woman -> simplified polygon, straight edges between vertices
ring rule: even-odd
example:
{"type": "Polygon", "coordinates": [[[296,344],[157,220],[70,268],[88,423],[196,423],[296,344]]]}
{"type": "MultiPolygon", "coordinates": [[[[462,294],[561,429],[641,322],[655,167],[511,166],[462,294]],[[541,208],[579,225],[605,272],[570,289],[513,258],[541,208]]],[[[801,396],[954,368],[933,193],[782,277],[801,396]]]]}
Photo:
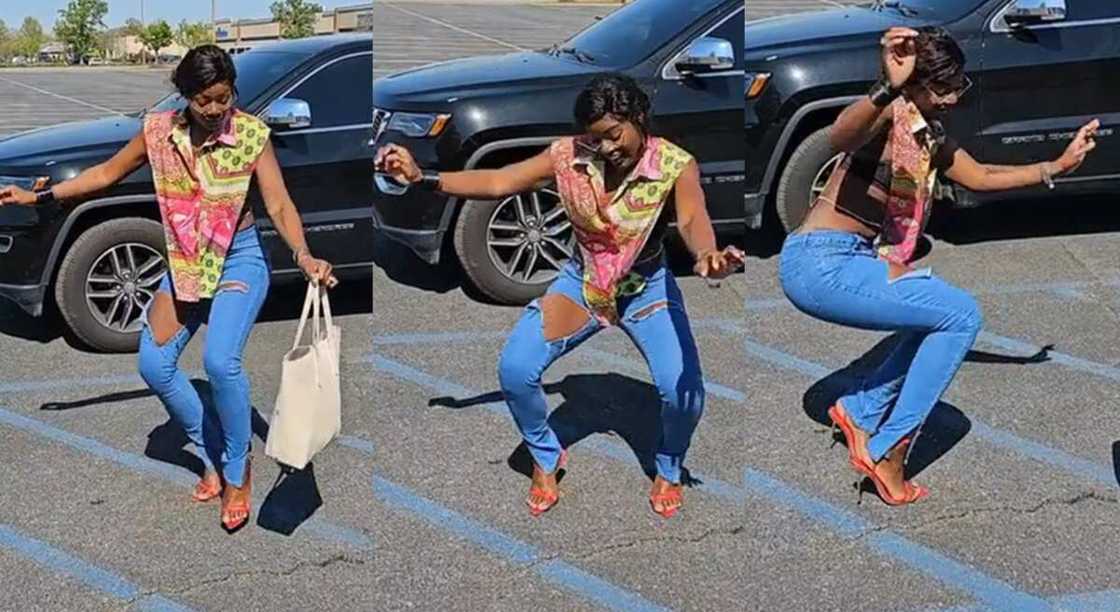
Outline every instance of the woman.
{"type": "Polygon", "coordinates": [[[29,205],[78,198],[107,188],[149,162],[164,228],[170,274],[165,276],[147,311],[141,336],[138,361],[140,373],[199,451],[206,469],[192,496],[201,503],[221,496],[221,523],[231,532],[247,524],[250,513],[251,481],[249,461],[251,411],[249,385],[241,366],[242,352],[268,290],[270,273],[250,206],[245,204],[251,180],[255,175],[270,218],[293,253],[294,260],[308,278],[332,288],[336,283],[330,264],[311,255],[305,242],[300,217],[287,191],[269,137],[269,129],[260,119],[236,109],[236,70],[228,54],[215,45],[206,45],[190,50],[172,74],[173,85],[188,103],[183,110],[146,114],[142,131],[111,159],[49,189],[31,192],[12,186],[0,188],[0,203],[29,205]],[[204,319],[210,329],[202,360],[211,385],[218,424],[204,415],[203,402],[178,364],[178,358],[204,319]]]}
{"type": "Polygon", "coordinates": [[[890,505],[910,504],[929,494],[925,488],[904,479],[906,452],[914,436],[953,378],[982,326],[979,306],[970,295],[932,275],[928,268],[916,270],[909,266],[929,213],[937,172],[973,191],[996,191],[1046,183],[1053,187],[1052,177],[1074,171],[1093,148],[1097,120],[1083,127],[1063,155],[1055,161],[1023,166],[982,166],[945,135],[939,120],[969,88],[963,52],[947,32],[939,28],[893,28],[883,38],[883,77],[866,97],[850,105],[833,124],[831,144],[846,154],[801,227],[785,241],[779,271],[786,296],[804,313],[823,320],[862,329],[898,332],[899,342],[877,371],[862,381],[859,388],[839,399],[828,414],[846,438],[851,466],[872,480],[881,498],[890,505]]]}
{"type": "Polygon", "coordinates": [[[718,279],[735,272],[745,256],[732,246],[719,251],[700,184],[698,164],[688,153],[668,141],[649,134],[650,100],[633,79],[619,75],[607,75],[594,79],[576,99],[574,115],[585,135],[559,139],[544,151],[528,160],[499,169],[441,173],[420,170],[408,150],[393,144],[379,150],[375,165],[401,183],[422,185],[466,199],[497,200],[554,180],[579,245],[577,257],[565,265],[544,296],[527,306],[502,352],[499,367],[501,389],[535,463],[527,505],[535,517],[558,503],[557,470],[565,466],[566,454],[548,423],[548,409],[540,377],[552,363],[607,326],[620,325],[645,356],[661,398],[662,436],[656,454],[656,475],[649,498],[653,510],[666,518],[673,516],[682,504],[681,465],[704,406],[704,390],[697,348],[690,329],[681,292],[666,265],[662,242],[670,216],[665,205],[671,197],[680,234],[696,259],[695,271],[703,277],[718,279]]]}

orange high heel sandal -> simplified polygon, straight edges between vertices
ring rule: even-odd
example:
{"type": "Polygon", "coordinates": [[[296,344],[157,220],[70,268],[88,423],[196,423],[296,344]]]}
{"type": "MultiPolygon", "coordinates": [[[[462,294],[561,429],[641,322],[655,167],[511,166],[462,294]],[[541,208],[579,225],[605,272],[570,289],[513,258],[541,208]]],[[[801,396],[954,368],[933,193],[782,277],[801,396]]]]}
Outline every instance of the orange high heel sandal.
{"type": "MultiPolygon", "coordinates": [[[[864,465],[865,473],[872,481],[880,498],[887,504],[891,506],[900,506],[914,503],[928,496],[930,491],[925,487],[909,481],[903,481],[905,493],[900,497],[893,496],[882,479],[878,475],[871,466],[864,465]]],[[[910,438],[905,438],[890,452],[900,452],[904,454],[910,443],[910,438]]],[[[857,485],[858,492],[861,501],[863,489],[857,485]]]]}
{"type": "Polygon", "coordinates": [[[245,500],[234,503],[228,501],[227,497],[223,496],[221,512],[221,521],[223,526],[230,533],[236,532],[248,523],[251,512],[251,475],[250,464],[247,459],[243,486],[239,488],[231,485],[227,486],[227,493],[232,490],[245,491],[245,500]]]}
{"type": "Polygon", "coordinates": [[[839,402],[838,402],[828,409],[828,415],[833,422],[833,431],[839,429],[843,434],[846,444],[849,456],[849,461],[853,469],[861,473],[867,474],[864,462],[859,458],[856,451],[857,443],[854,431],[855,426],[851,421],[846,411],[839,402]]]}
{"type": "Polygon", "coordinates": [[[678,484],[666,491],[661,493],[650,493],[649,500],[651,509],[657,514],[666,519],[672,518],[680,509],[683,503],[683,487],[678,484]],[[657,505],[661,505],[662,510],[657,510],[657,505]]]}
{"type": "Polygon", "coordinates": [[[220,476],[218,476],[218,485],[207,481],[204,475],[197,483],[192,494],[192,499],[197,502],[204,503],[219,497],[222,493],[223,489],[221,482],[220,476]]]}
{"type": "MultiPolygon", "coordinates": [[[[531,516],[538,517],[549,510],[557,504],[559,499],[559,495],[558,491],[548,491],[536,486],[532,486],[529,491],[529,495],[526,500],[531,516]],[[543,504],[534,504],[532,500],[535,497],[545,500],[543,504]]],[[[566,469],[568,457],[567,450],[562,450],[555,472],[566,469]]],[[[536,469],[540,468],[534,464],[536,469]]]]}

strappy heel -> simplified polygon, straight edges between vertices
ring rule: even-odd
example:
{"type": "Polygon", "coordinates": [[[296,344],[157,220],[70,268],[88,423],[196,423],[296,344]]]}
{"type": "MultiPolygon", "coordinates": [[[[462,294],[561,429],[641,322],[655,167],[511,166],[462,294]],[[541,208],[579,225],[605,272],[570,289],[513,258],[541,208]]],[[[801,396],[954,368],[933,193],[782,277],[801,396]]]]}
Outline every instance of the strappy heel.
{"type": "MultiPolygon", "coordinates": [[[[538,517],[548,511],[558,503],[559,497],[558,491],[549,491],[536,486],[531,486],[526,502],[529,507],[530,514],[534,517],[538,517]],[[534,504],[532,500],[535,497],[544,500],[544,504],[534,504]]],[[[566,450],[562,450],[556,468],[553,473],[556,473],[567,468],[568,454],[566,450]]],[[[535,466],[538,470],[540,466],[535,466]]]]}
{"type": "Polygon", "coordinates": [[[251,511],[251,468],[248,459],[245,468],[244,482],[241,488],[228,485],[226,489],[227,494],[232,490],[245,491],[245,501],[229,502],[224,496],[221,511],[221,521],[223,526],[229,533],[233,533],[244,527],[249,522],[251,511]]]}
{"type": "MultiPolygon", "coordinates": [[[[875,487],[877,493],[884,503],[891,506],[900,506],[915,503],[928,496],[930,492],[926,487],[904,480],[903,485],[905,493],[900,497],[893,496],[885,483],[874,470],[872,466],[865,466],[866,470],[864,472],[872,482],[875,487]]],[[[890,452],[894,453],[899,452],[904,454],[910,443],[910,438],[905,438],[890,452]]],[[[860,503],[862,500],[863,488],[856,484],[860,503]]]]}
{"type": "Polygon", "coordinates": [[[223,489],[220,475],[218,475],[218,484],[208,483],[205,478],[200,479],[196,485],[192,494],[192,499],[197,502],[204,503],[211,501],[221,496],[223,489]]]}
{"type": "Polygon", "coordinates": [[[652,511],[666,519],[672,518],[680,509],[683,503],[683,486],[679,485],[671,485],[670,489],[661,493],[651,493],[649,497],[649,501],[652,511]],[[659,511],[656,505],[661,505],[662,509],[659,511]]]}
{"type": "MultiPolygon", "coordinates": [[[[852,422],[841,404],[838,402],[828,409],[828,415],[833,423],[832,427],[833,432],[838,430],[842,433],[845,440],[849,456],[850,465],[858,472],[866,474],[868,471],[865,464],[859,457],[857,453],[857,442],[854,430],[855,426],[852,422]]],[[[835,438],[832,445],[836,444],[835,438]]]]}

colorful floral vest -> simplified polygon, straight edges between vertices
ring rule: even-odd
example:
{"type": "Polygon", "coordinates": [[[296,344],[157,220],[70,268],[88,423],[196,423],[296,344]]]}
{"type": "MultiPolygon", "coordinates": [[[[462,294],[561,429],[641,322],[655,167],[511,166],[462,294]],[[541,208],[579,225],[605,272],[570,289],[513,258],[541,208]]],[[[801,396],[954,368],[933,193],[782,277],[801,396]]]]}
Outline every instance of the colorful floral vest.
{"type": "Polygon", "coordinates": [[[177,300],[192,302],[213,297],[220,279],[226,255],[235,233],[256,165],[268,141],[270,128],[254,116],[235,110],[218,133],[204,143],[197,158],[193,151],[186,118],[182,112],[172,111],[147,114],[144,120],[144,136],[164,228],[170,272],[177,300]]]}
{"type": "Polygon", "coordinates": [[[630,271],[657,222],[678,178],[693,158],[690,154],[668,141],[657,137],[648,137],[642,158],[608,201],[605,186],[604,163],[577,145],[577,138],[566,138],[556,141],[550,149],[561,201],[571,221],[584,263],[583,295],[595,318],[608,325],[618,323],[617,301],[620,296],[640,293],[644,288],[644,278],[630,271]]]}

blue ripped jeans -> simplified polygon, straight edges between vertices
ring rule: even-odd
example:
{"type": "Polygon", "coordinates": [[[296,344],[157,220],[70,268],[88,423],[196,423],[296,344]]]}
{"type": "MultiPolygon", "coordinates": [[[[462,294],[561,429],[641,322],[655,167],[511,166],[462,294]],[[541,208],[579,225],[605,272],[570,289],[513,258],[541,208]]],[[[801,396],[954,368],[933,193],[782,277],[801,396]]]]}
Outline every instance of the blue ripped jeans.
{"type": "MultiPolygon", "coordinates": [[[[227,254],[215,297],[189,306],[182,328],[163,345],[156,344],[146,318],[141,336],[138,363],[140,375],[161,400],[175,422],[181,426],[208,470],[221,464],[223,478],[233,486],[242,487],[251,438],[251,411],[249,382],[242,368],[242,352],[267,294],[270,280],[270,274],[256,227],[237,232],[227,254]],[[179,357],[204,320],[208,323],[208,331],[203,356],[203,365],[212,390],[214,414],[205,409],[206,405],[178,365],[179,357]]],[[[158,290],[174,296],[174,289],[168,274],[158,290]]]]}
{"type": "MultiPolygon", "coordinates": [[[[698,351],[685,311],[683,297],[672,275],[662,262],[652,264],[643,274],[646,278],[646,287],[640,294],[619,299],[620,326],[645,357],[661,399],[660,408],[662,429],[655,458],[657,474],[671,483],[680,483],[681,466],[704,407],[705,395],[698,351]]],[[[593,316],[581,329],[568,336],[550,341],[544,338],[542,313],[537,300],[525,309],[502,351],[498,371],[502,391],[515,421],[536,464],[550,473],[556,469],[562,448],[557,436],[548,423],[548,407],[541,383],[543,374],[549,366],[604,328],[593,316]]],[[[561,294],[586,310],[587,306],[582,294],[582,270],[577,263],[568,262],[549,288],[547,294],[561,294]]]]}
{"type": "Polygon", "coordinates": [[[858,427],[871,435],[868,447],[872,459],[877,462],[904,438],[916,433],[954,377],[982,327],[982,316],[974,297],[932,275],[927,267],[890,280],[888,263],[878,258],[869,240],[854,234],[836,231],[819,231],[790,235],[782,248],[779,276],[785,293],[798,309],[815,318],[861,329],[898,332],[901,340],[876,371],[864,378],[853,392],[839,399],[858,427]]]}

